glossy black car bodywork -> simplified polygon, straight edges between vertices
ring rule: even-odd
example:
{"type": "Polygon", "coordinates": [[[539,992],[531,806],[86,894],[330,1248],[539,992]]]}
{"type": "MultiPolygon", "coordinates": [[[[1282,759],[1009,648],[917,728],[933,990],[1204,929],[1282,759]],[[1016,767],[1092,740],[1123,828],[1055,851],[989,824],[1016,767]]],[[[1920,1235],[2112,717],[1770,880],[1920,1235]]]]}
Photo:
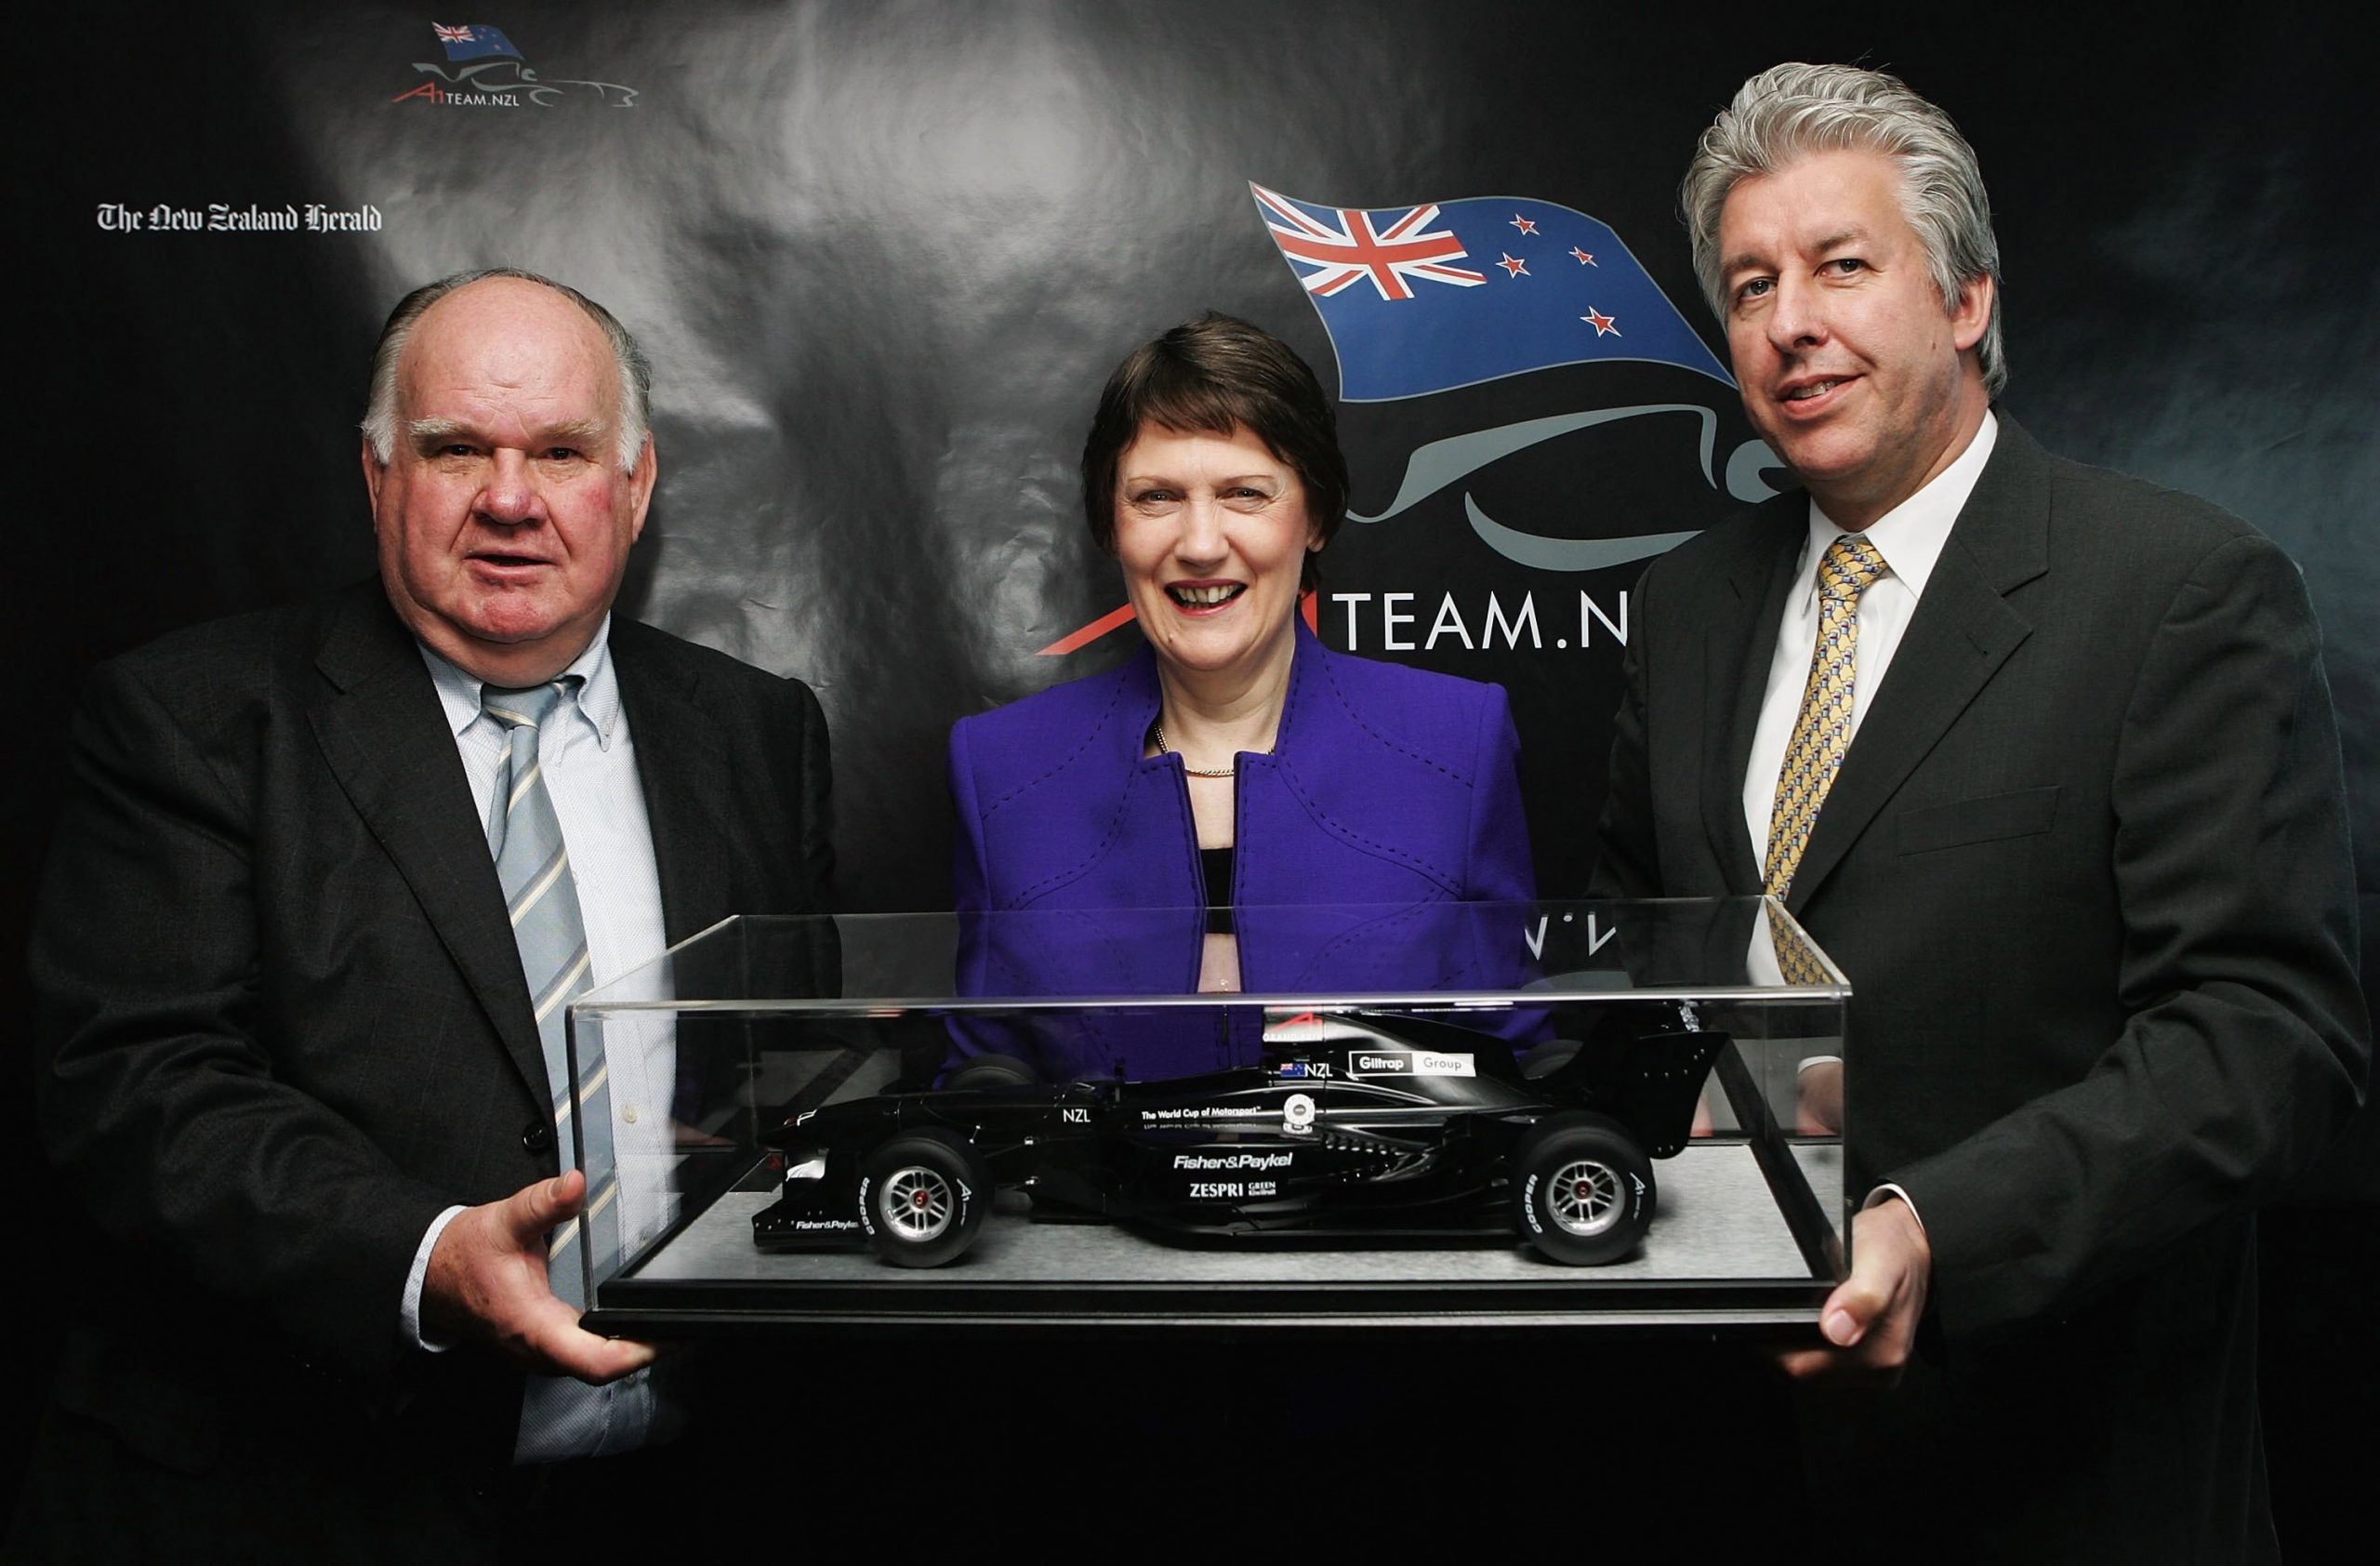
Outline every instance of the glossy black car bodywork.
{"type": "Polygon", "coordinates": [[[991,1055],[961,1068],[940,1091],[889,1094],[800,1113],[766,1139],[785,1155],[784,1196],[754,1218],[756,1243],[774,1251],[870,1245],[888,1262],[934,1266],[962,1254],[978,1231],[997,1187],[1028,1191],[1038,1215],[1102,1215],[1165,1235],[1226,1240],[1276,1235],[1374,1237],[1512,1230],[1557,1261],[1609,1262],[1635,1249],[1657,1200],[1649,1160],[1676,1153],[1688,1136],[1697,1094],[1726,1036],[1698,1029],[1689,1006],[1641,1000],[1595,1006],[1591,1037],[1540,1044],[1520,1057],[1498,1036],[1400,1014],[1307,1013],[1267,1027],[1271,1063],[1168,1081],[1035,1084],[1020,1063],[991,1055]]]}

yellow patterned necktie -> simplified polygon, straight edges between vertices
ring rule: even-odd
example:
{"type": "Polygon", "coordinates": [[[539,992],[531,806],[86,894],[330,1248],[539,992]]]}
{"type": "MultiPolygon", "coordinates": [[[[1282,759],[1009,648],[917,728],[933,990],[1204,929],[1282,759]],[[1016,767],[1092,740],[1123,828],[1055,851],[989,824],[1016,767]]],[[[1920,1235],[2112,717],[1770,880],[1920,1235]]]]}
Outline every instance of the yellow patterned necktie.
{"type": "Polygon", "coordinates": [[[1799,714],[1788,744],[1777,784],[1764,875],[1764,890],[1781,900],[1787,896],[1820,807],[1839,770],[1849,741],[1858,638],[1857,604],[1861,594],[1889,568],[1878,551],[1860,534],[1839,537],[1823,555],[1816,579],[1820,597],[1820,623],[1799,714]]]}

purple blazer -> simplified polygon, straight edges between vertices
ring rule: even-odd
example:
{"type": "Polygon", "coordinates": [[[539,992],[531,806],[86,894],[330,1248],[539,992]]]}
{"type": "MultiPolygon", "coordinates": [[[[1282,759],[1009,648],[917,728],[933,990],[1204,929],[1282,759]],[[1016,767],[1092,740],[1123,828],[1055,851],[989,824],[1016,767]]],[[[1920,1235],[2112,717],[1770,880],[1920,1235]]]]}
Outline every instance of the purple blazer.
{"type": "MultiPolygon", "coordinates": [[[[1462,904],[1531,901],[1534,877],[1516,772],[1518,739],[1501,687],[1335,653],[1299,623],[1282,722],[1271,754],[1241,753],[1236,782],[1233,903],[1244,988],[1259,994],[1309,988],[1483,988],[1520,982],[1523,953],[1517,935],[1483,931],[1462,904]]],[[[1195,989],[1206,896],[1182,758],[1141,754],[1160,703],[1155,656],[1146,649],[1118,670],[1069,683],[953,726],[949,772],[956,808],[955,901],[963,922],[958,990],[964,995],[1183,994],[1195,989]]],[[[1126,1026],[1081,1017],[1032,1050],[1048,1074],[1174,1075],[1252,1058],[1252,1018],[1218,1039],[1210,1016],[1196,1039],[1146,1015],[1126,1026]]],[[[1015,1046],[959,1029],[959,1054],[1015,1046]]]]}

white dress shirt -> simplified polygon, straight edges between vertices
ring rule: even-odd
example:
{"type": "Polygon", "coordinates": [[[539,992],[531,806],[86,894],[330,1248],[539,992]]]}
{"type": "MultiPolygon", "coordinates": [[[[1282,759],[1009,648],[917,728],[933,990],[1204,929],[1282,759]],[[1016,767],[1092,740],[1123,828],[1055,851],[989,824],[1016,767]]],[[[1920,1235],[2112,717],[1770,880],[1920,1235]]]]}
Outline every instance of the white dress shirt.
{"type": "MultiPolygon", "coordinates": [[[[601,986],[657,956],[667,946],[656,860],[630,732],[608,649],[608,615],[586,651],[563,673],[581,677],[575,695],[539,731],[540,770],[566,843],[589,954],[591,988],[601,986]]],[[[674,1153],[670,1115],[675,1082],[674,1032],[640,1029],[632,1048],[607,1032],[605,1040],[623,1243],[656,1233],[672,1218],[668,1175],[674,1153]]],[[[647,1440],[657,1417],[650,1376],[643,1373],[598,1389],[566,1379],[532,1377],[528,1403],[578,1399],[595,1406],[569,1422],[594,1432],[591,1440],[556,1446],[549,1416],[525,1419],[515,1460],[533,1462],[630,1450],[647,1440]]],[[[421,648],[485,828],[490,821],[508,742],[505,729],[483,711],[483,683],[423,644],[421,648]]],[[[401,1308],[404,1340],[436,1351],[451,1346],[421,1336],[418,1307],[430,1256],[445,1227],[463,1208],[456,1205],[433,1221],[417,1252],[401,1308]]]]}
{"type": "MultiPolygon", "coordinates": [[[[1939,555],[1996,443],[1997,419],[1990,411],[1965,450],[1924,487],[1865,528],[1863,535],[1889,567],[1858,598],[1849,742],[1855,737],[1904,635],[1939,555]]],[[[1826,516],[1813,498],[1808,508],[1807,535],[1778,635],[1741,793],[1755,864],[1765,864],[1778,779],[1800,710],[1821,619],[1816,577],[1826,550],[1847,532],[1826,516]]]]}

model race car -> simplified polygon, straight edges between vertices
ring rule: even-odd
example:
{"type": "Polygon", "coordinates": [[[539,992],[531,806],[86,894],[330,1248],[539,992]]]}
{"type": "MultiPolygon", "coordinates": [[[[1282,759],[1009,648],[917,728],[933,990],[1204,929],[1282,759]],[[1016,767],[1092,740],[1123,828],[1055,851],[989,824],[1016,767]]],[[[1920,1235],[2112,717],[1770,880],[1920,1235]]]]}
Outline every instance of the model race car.
{"type": "Polygon", "coordinates": [[[784,1157],[783,1197],[753,1218],[756,1244],[772,1251],[868,1247],[893,1265],[931,1267],[954,1260],[976,1241],[998,1188],[1028,1192],[1038,1218],[1107,1217],[1171,1239],[1210,1241],[1278,1237],[1376,1238],[1513,1231],[1550,1260],[1580,1266],[1612,1262],[1634,1251],[1652,1219],[1658,1195],[1651,1162],[1685,1147],[1700,1087],[1726,1035],[1699,1029],[1689,1003],[1646,1001],[1599,1005],[1589,1039],[1547,1041],[1519,1055],[1501,1038],[1427,1018],[1390,1013],[1296,1013],[1267,1021],[1264,1063],[1171,1080],[1038,1082],[1022,1060],[986,1054],[963,1063],[934,1091],[887,1094],[800,1112],[763,1139],[784,1157]]]}

